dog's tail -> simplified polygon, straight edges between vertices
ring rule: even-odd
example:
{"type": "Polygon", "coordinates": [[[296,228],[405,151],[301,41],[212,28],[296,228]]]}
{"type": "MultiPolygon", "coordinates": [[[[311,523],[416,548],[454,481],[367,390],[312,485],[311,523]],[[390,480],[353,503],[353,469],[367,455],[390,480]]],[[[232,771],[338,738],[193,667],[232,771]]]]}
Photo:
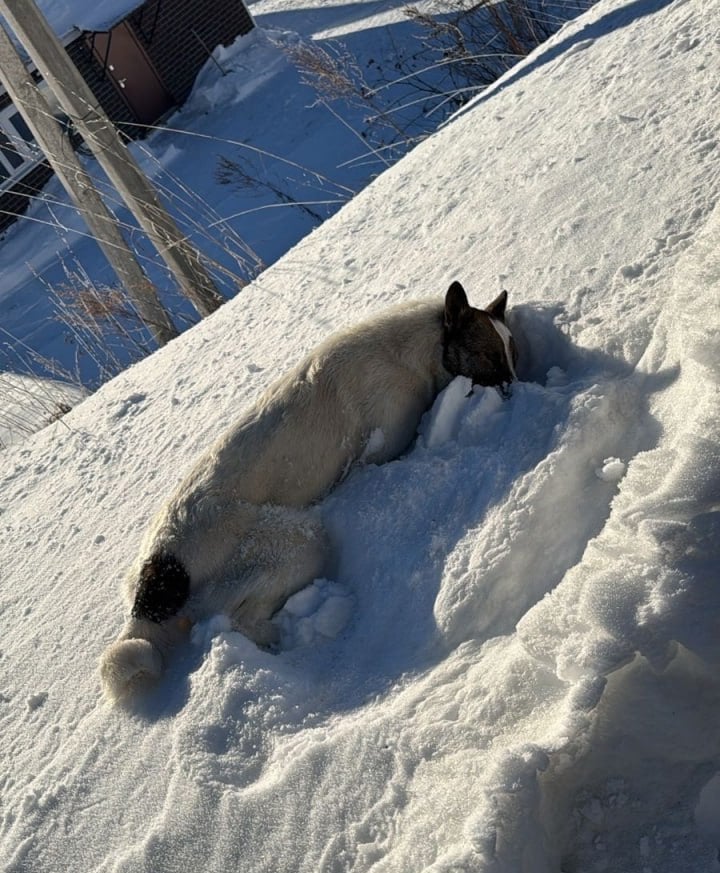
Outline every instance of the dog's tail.
{"type": "Polygon", "coordinates": [[[143,564],[137,586],[130,620],[117,640],[108,647],[101,658],[100,673],[105,694],[114,703],[121,702],[159,678],[163,670],[168,651],[186,635],[191,625],[189,618],[177,614],[188,599],[191,579],[184,566],[170,554],[156,553],[143,564]]]}

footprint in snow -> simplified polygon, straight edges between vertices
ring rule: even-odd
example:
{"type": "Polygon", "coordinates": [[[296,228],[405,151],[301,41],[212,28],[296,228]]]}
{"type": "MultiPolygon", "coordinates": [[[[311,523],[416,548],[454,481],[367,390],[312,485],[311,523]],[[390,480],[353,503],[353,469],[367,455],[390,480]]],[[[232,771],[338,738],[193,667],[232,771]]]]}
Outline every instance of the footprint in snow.
{"type": "Polygon", "coordinates": [[[145,400],[147,395],[140,393],[135,393],[120,401],[115,409],[110,415],[110,419],[118,420],[124,417],[129,413],[139,412],[138,408],[145,400]]]}

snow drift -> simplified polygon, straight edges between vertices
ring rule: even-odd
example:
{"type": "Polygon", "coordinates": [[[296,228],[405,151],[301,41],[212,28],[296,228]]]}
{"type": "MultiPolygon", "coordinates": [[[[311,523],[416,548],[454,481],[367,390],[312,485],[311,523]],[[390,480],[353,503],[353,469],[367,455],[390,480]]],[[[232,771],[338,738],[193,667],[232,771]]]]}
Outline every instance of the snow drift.
{"type": "Polygon", "coordinates": [[[717,421],[720,252],[716,118],[707,110],[717,96],[718,1],[606,0],[568,27],[277,263],[215,316],[103,388],[52,429],[0,457],[3,791],[0,850],[7,870],[179,871],[529,871],[706,871],[718,869],[718,614],[720,426],[717,421]],[[507,286],[521,351],[520,380],[509,399],[453,382],[426,417],[414,447],[398,462],[356,470],[322,507],[340,554],[336,574],[296,594],[277,618],[284,639],[280,655],[262,653],[218,618],[198,627],[153,698],[121,716],[101,704],[95,663],[123,618],[117,586],[152,513],[197,455],[273,377],[334,329],[400,299],[442,292],[453,278],[460,278],[476,304],[507,286]]]}

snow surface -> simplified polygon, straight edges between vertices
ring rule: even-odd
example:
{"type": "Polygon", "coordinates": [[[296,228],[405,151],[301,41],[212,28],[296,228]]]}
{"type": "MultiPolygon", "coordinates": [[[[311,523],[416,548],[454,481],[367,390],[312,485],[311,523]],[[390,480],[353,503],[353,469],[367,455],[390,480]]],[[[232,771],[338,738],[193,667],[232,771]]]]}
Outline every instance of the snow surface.
{"type": "Polygon", "coordinates": [[[89,3],[85,0],[35,0],[36,4],[55,31],[61,38],[76,30],[106,30],[125,17],[144,1],[142,0],[103,0],[97,3],[89,3]]]}
{"type": "Polygon", "coordinates": [[[53,380],[29,377],[14,373],[0,372],[0,449],[15,443],[21,442],[29,436],[57,419],[82,400],[86,393],[76,386],[53,380]]]}
{"type": "Polygon", "coordinates": [[[344,871],[696,873],[717,870],[720,817],[719,543],[720,228],[717,100],[718,0],[602,0],[284,256],[219,312],[102,388],[60,422],[0,456],[1,776],[0,860],[7,871],[344,871]],[[508,287],[511,323],[521,355],[511,397],[453,382],[426,418],[415,446],[396,462],[356,469],[322,506],[337,547],[337,572],[295,596],[278,617],[284,646],[277,656],[259,651],[219,618],[198,627],[156,691],[130,712],[108,708],[100,699],[96,663],[124,619],[119,585],[150,517],[193,460],[275,376],[333,330],[400,299],[442,292],[457,277],[480,306],[508,287]]]}

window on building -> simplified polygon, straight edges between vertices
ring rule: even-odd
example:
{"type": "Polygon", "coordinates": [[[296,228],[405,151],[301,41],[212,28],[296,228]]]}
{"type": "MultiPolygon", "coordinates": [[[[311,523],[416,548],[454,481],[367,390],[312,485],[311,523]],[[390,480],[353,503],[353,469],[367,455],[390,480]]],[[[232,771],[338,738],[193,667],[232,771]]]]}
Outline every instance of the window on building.
{"type": "Polygon", "coordinates": [[[26,122],[14,106],[11,105],[0,111],[0,188],[8,188],[29,169],[41,160],[43,156],[26,122]]]}

